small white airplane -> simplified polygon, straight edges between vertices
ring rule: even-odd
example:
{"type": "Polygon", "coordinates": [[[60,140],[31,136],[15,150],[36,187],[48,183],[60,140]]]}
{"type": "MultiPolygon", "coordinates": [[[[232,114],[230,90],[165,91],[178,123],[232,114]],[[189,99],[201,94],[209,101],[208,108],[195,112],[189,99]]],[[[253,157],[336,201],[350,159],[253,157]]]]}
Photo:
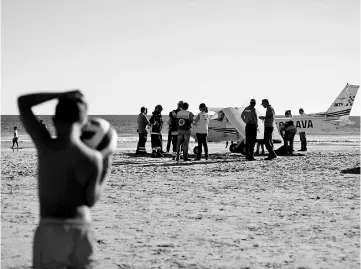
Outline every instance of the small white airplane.
{"type": "MultiPolygon", "coordinates": [[[[326,112],[288,117],[276,117],[274,126],[274,130],[278,130],[279,123],[293,120],[299,132],[304,131],[308,133],[313,132],[319,132],[328,129],[335,129],[348,124],[353,124],[353,122],[349,120],[349,115],[359,87],[360,86],[347,84],[341,93],[326,112]]],[[[235,152],[244,153],[245,131],[246,124],[244,122],[241,118],[241,114],[248,104],[241,107],[209,108],[209,114],[214,113],[214,114],[210,116],[209,127],[209,132],[207,138],[208,142],[238,141],[237,143],[231,144],[229,148],[231,152],[235,152]]],[[[264,132],[264,123],[259,119],[258,122],[257,141],[262,141],[264,132]]],[[[279,131],[273,131],[273,143],[282,143],[282,138],[279,131]]],[[[191,132],[191,137],[196,139],[196,135],[193,126],[191,132]]],[[[198,151],[198,145],[192,150],[196,154],[198,151]]],[[[258,110],[257,115],[263,115],[258,110]]]]}
{"type": "MultiPolygon", "coordinates": [[[[229,148],[231,152],[236,152],[243,153],[244,144],[245,140],[245,128],[246,124],[241,118],[241,114],[246,106],[241,107],[213,108],[208,108],[210,112],[214,112],[214,114],[210,117],[207,140],[209,142],[237,141],[237,143],[231,144],[229,148]]],[[[262,141],[264,133],[264,125],[262,120],[258,119],[257,141],[262,141]]],[[[281,143],[282,138],[278,132],[274,132],[273,137],[273,143],[281,143]]],[[[193,126],[191,132],[191,137],[196,140],[196,134],[193,126]]],[[[198,151],[198,145],[192,150],[196,155],[198,151]]],[[[275,122],[274,124],[274,130],[278,130],[275,122]]],[[[256,114],[261,114],[258,110],[256,114]]]]}
{"type": "Polygon", "coordinates": [[[306,132],[308,133],[321,132],[325,130],[334,129],[350,124],[354,124],[355,123],[349,120],[349,115],[357,93],[359,86],[357,85],[351,85],[347,84],[340,94],[332,104],[329,109],[325,112],[292,116],[293,117],[276,117],[276,122],[277,126],[281,123],[292,120],[297,129],[298,132],[306,132]]]}

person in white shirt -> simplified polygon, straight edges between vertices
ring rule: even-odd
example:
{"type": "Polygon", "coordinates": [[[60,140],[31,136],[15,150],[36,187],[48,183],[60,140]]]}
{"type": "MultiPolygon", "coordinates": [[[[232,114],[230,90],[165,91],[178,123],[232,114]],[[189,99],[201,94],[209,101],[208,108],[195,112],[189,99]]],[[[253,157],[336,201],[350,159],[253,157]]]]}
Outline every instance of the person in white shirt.
{"type": "Polygon", "coordinates": [[[204,147],[204,151],[205,159],[208,160],[208,149],[207,142],[208,128],[209,122],[208,109],[204,103],[199,104],[199,110],[201,111],[197,116],[194,122],[196,132],[196,136],[198,143],[198,152],[195,161],[197,161],[201,159],[202,150],[202,146],[204,147]]]}
{"type": "Polygon", "coordinates": [[[14,136],[12,140],[13,143],[12,148],[14,152],[14,147],[16,143],[17,149],[18,152],[18,139],[19,137],[17,128],[15,125],[14,130],[14,136]]]}

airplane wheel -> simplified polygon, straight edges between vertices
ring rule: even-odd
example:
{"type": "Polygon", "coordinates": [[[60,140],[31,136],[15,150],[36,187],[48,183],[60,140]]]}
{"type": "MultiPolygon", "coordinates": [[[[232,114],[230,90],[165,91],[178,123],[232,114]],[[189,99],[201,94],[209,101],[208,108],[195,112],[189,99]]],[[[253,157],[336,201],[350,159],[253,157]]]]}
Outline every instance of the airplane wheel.
{"type": "Polygon", "coordinates": [[[198,149],[199,151],[198,146],[195,146],[193,150],[194,155],[195,154],[198,154],[198,149]]]}
{"type": "Polygon", "coordinates": [[[232,153],[236,152],[236,150],[237,144],[231,144],[229,147],[230,152],[232,153]]]}

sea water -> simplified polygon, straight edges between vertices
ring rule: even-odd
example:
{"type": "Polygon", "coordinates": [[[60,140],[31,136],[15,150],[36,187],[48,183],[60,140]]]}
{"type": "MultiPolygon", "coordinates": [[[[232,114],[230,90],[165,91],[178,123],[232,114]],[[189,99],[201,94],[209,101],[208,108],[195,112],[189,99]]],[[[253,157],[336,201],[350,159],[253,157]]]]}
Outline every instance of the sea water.
{"type": "MultiPolygon", "coordinates": [[[[332,130],[325,130],[324,132],[316,133],[307,133],[307,138],[308,142],[319,143],[360,143],[360,116],[350,116],[351,121],[355,122],[355,124],[332,130]]],[[[115,128],[118,134],[118,144],[134,142],[138,141],[137,124],[137,119],[138,115],[94,115],[90,117],[99,117],[109,121],[111,125],[115,128]]],[[[18,115],[1,115],[1,143],[11,143],[13,136],[13,129],[15,125],[18,129],[19,135],[19,142],[31,142],[31,138],[26,132],[22,124],[18,115]]],[[[40,115],[37,119],[43,120],[52,136],[56,135],[52,120],[52,116],[46,115],[40,115]]],[[[168,122],[169,118],[168,115],[163,115],[164,126],[162,131],[163,137],[163,141],[167,141],[168,133],[168,122]]]]}

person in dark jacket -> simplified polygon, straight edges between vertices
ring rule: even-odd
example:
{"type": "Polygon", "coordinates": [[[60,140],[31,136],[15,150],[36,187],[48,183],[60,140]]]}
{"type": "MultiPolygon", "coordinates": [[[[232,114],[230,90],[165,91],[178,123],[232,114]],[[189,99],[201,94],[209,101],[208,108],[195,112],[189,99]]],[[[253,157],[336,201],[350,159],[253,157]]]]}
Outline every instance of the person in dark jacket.
{"type": "Polygon", "coordinates": [[[159,157],[163,157],[163,155],[161,152],[161,142],[162,144],[161,137],[161,132],[163,125],[163,121],[161,113],[163,109],[161,105],[157,105],[149,121],[151,125],[151,136],[152,156],[154,158],[159,157]]]}
{"type": "Polygon", "coordinates": [[[171,151],[170,150],[170,145],[172,144],[173,159],[175,159],[177,148],[178,134],[177,121],[176,117],[178,113],[181,109],[183,104],[183,101],[179,101],[177,105],[177,109],[174,110],[169,113],[169,130],[168,137],[167,152],[171,151]]]}
{"type": "Polygon", "coordinates": [[[139,140],[137,146],[136,154],[144,154],[148,153],[146,151],[147,131],[147,126],[149,125],[149,121],[146,115],[148,110],[144,107],[141,107],[141,112],[138,116],[137,122],[138,126],[138,127],[137,131],[139,135],[139,140]]]}
{"type": "Polygon", "coordinates": [[[246,159],[250,161],[251,161],[255,160],[254,155],[254,147],[256,142],[257,134],[258,123],[257,114],[255,108],[256,103],[255,99],[251,99],[250,104],[249,106],[245,108],[241,115],[241,117],[246,124],[245,130],[246,136],[246,146],[245,144],[246,152],[246,159]]]}

